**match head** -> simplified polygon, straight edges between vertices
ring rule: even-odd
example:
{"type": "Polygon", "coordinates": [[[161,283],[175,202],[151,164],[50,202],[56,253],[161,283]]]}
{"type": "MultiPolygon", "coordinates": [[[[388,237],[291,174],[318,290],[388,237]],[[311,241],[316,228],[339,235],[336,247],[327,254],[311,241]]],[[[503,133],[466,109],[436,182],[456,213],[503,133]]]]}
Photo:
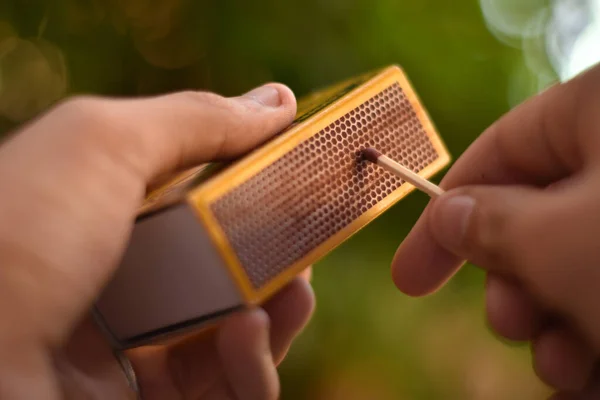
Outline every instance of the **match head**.
{"type": "Polygon", "coordinates": [[[377,161],[382,154],[378,151],[372,148],[368,148],[362,151],[362,158],[373,163],[377,163],[377,161]]]}

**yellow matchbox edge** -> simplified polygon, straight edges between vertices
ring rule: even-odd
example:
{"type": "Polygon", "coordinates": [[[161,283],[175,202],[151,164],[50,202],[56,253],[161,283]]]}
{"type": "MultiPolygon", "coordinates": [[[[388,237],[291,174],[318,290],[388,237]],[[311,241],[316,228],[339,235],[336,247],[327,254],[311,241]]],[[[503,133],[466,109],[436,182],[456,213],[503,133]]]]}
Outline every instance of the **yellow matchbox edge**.
{"type": "Polygon", "coordinates": [[[415,189],[412,185],[405,183],[379,203],[316,248],[258,290],[253,286],[224,233],[210,210],[210,205],[226,193],[246,181],[302,142],[313,136],[332,123],[394,83],[398,83],[409,100],[438,155],[435,161],[418,173],[427,180],[448,165],[451,160],[449,153],[430,118],[421,103],[408,79],[399,67],[393,66],[386,69],[327,107],[258,150],[188,194],[188,203],[196,213],[226,264],[229,272],[235,281],[247,306],[251,306],[260,304],[276,293],[307,267],[320,259],[354,235],[388,209],[415,189]]]}
{"type": "Polygon", "coordinates": [[[237,257],[219,224],[215,219],[207,203],[200,198],[195,197],[189,204],[193,211],[197,214],[198,218],[203,225],[207,233],[223,259],[230,275],[241,291],[242,297],[247,304],[254,304],[254,290],[251,282],[247,276],[237,257]]]}
{"type": "MultiPolygon", "coordinates": [[[[289,151],[304,141],[313,136],[334,121],[340,118],[350,110],[362,104],[365,92],[379,93],[372,88],[382,86],[381,81],[390,76],[397,67],[391,67],[386,69],[381,73],[355,89],[307,120],[296,126],[247,156],[216,176],[210,179],[200,187],[189,194],[194,198],[202,198],[210,204],[233,188],[246,181],[289,151]]],[[[390,85],[395,81],[389,79],[390,85]]]]}

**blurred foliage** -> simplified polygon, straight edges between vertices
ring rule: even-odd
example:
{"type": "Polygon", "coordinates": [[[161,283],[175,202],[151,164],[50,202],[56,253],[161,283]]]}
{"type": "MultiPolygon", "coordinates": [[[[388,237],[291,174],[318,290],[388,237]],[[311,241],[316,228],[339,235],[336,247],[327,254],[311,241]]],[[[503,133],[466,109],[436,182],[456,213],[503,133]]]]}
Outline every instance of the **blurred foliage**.
{"type": "MultiPolygon", "coordinates": [[[[299,96],[319,87],[389,64],[400,64],[409,75],[455,158],[491,123],[519,101],[539,90],[538,79],[525,63],[520,47],[497,38],[488,29],[478,0],[254,0],[3,0],[0,4],[0,134],[8,132],[68,95],[87,93],[114,96],[140,96],[184,89],[206,89],[226,95],[235,95],[271,79],[288,84],[299,96]]],[[[284,399],[538,399],[547,393],[531,371],[528,349],[499,343],[484,324],[483,273],[467,266],[441,292],[424,299],[410,299],[397,292],[389,277],[389,264],[395,250],[425,207],[428,198],[416,192],[315,266],[314,282],[318,304],[315,318],[281,368],[284,399]]],[[[506,1],[503,8],[493,8],[483,0],[486,19],[496,11],[517,10],[512,26],[509,16],[500,20],[509,32],[523,21],[518,17],[542,5],[543,1],[506,1]]]]}

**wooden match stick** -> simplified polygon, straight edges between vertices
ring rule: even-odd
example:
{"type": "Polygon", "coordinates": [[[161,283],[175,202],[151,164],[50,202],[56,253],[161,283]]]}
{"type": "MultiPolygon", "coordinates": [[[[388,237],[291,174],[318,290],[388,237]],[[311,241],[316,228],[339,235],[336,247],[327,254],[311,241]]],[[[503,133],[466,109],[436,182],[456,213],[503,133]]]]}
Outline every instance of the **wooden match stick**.
{"type": "Polygon", "coordinates": [[[382,167],[396,176],[411,184],[420,190],[428,194],[430,197],[434,198],[443,194],[444,192],[442,189],[419,175],[372,148],[367,148],[362,152],[362,156],[367,160],[382,167]]]}

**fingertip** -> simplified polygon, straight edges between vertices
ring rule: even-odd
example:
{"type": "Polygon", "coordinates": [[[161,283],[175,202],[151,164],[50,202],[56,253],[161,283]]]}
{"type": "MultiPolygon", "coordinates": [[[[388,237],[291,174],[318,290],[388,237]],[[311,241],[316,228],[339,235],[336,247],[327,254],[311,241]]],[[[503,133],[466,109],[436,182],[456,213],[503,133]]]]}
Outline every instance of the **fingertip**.
{"type": "Polygon", "coordinates": [[[293,281],[279,293],[265,304],[264,308],[269,315],[271,322],[271,347],[275,363],[278,364],[282,361],[293,341],[303,330],[310,320],[314,312],[316,304],[316,298],[311,285],[306,279],[299,277],[293,281]]]}
{"type": "Polygon", "coordinates": [[[297,334],[307,324],[315,310],[316,304],[316,297],[312,285],[304,277],[299,277],[295,279],[285,288],[267,303],[264,308],[271,319],[273,331],[276,329],[276,318],[285,319],[289,328],[297,334]]]}
{"type": "Polygon", "coordinates": [[[217,347],[222,360],[224,370],[231,387],[239,398],[250,399],[277,399],[280,390],[278,375],[273,360],[270,344],[270,319],[267,313],[260,308],[254,308],[232,316],[224,323],[217,340],[217,347]]]}
{"type": "Polygon", "coordinates": [[[558,328],[550,331],[543,332],[538,339],[533,342],[532,348],[534,356],[534,368],[540,379],[549,385],[559,390],[566,391],[580,391],[585,387],[592,373],[594,365],[595,357],[591,350],[585,346],[572,334],[565,329],[558,328]]]}
{"type": "Polygon", "coordinates": [[[273,88],[279,93],[280,104],[280,108],[284,109],[288,118],[291,122],[294,118],[296,114],[297,110],[297,102],[296,97],[293,91],[287,86],[283,84],[275,82],[271,82],[264,85],[273,88]]]}
{"type": "MultiPolygon", "coordinates": [[[[261,308],[253,308],[233,315],[227,319],[225,321],[219,335],[218,344],[227,352],[233,346],[242,347],[251,344],[256,348],[255,344],[261,344],[268,343],[268,339],[270,326],[270,319],[268,314],[261,308]]],[[[263,350],[268,351],[271,349],[267,346],[263,350]]]]}
{"type": "Polygon", "coordinates": [[[540,316],[536,306],[532,299],[517,285],[499,276],[492,274],[488,274],[486,282],[486,302],[487,318],[492,328],[500,335],[509,340],[516,341],[526,341],[530,340],[534,337],[536,330],[539,325],[540,316]]]}
{"type": "Polygon", "coordinates": [[[398,248],[393,259],[391,269],[392,279],[397,288],[406,295],[414,297],[420,297],[433,293],[446,283],[465,262],[439,246],[430,234],[426,225],[426,215],[417,224],[398,248]]]}
{"type": "Polygon", "coordinates": [[[297,295],[299,299],[298,303],[302,306],[299,309],[299,314],[303,316],[302,325],[305,325],[313,314],[316,307],[316,296],[312,285],[310,282],[310,275],[308,278],[304,277],[295,280],[292,284],[294,285],[298,285],[298,295],[297,295]]]}
{"type": "MultiPolygon", "coordinates": [[[[308,282],[312,282],[313,273],[312,266],[305,269],[305,270],[301,272],[299,276],[304,279],[308,282]]],[[[312,288],[311,289],[312,291],[312,288]]]]}
{"type": "Polygon", "coordinates": [[[284,84],[276,82],[270,82],[265,84],[274,88],[279,92],[282,105],[287,106],[296,106],[296,98],[294,93],[292,89],[288,86],[284,84]]]}

